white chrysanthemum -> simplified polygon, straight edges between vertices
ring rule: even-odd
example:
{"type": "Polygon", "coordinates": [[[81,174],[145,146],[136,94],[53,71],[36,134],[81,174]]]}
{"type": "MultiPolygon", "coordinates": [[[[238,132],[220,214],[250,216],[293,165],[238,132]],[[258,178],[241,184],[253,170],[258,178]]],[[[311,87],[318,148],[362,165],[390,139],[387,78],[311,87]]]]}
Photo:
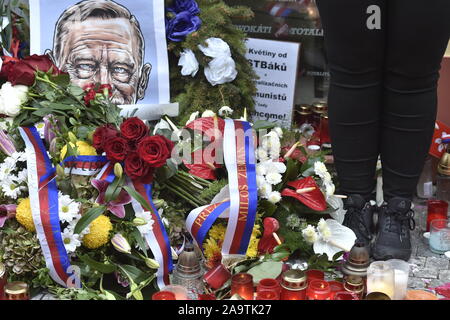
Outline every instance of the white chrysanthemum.
{"type": "Polygon", "coordinates": [[[17,178],[17,182],[20,183],[27,182],[28,180],[28,171],[26,168],[24,169],[18,173],[17,178]]]}
{"type": "Polygon", "coordinates": [[[80,204],[72,199],[68,195],[64,195],[60,192],[58,197],[59,211],[59,215],[60,221],[69,223],[71,222],[78,217],[79,214],[80,204]]]}
{"type": "Polygon", "coordinates": [[[216,114],[211,110],[205,110],[202,114],[201,118],[202,117],[203,118],[210,117],[214,117],[216,114]]]}
{"type": "Polygon", "coordinates": [[[282,175],[277,172],[269,172],[266,176],[266,181],[269,183],[273,185],[276,185],[282,182],[282,175]]]}
{"type": "Polygon", "coordinates": [[[45,137],[45,122],[41,122],[36,124],[36,128],[39,134],[42,139],[45,137]]]}
{"type": "Polygon", "coordinates": [[[12,164],[6,161],[7,159],[11,159],[9,158],[5,159],[5,162],[0,165],[0,180],[2,181],[6,179],[8,179],[15,169],[15,163],[12,164]]]}
{"type": "Polygon", "coordinates": [[[27,160],[26,153],[24,152],[15,152],[9,157],[10,161],[15,162],[25,162],[27,160]]]}
{"type": "Polygon", "coordinates": [[[186,123],[186,125],[187,125],[192,122],[196,120],[199,117],[200,113],[199,111],[192,113],[189,119],[186,123]]]}
{"type": "Polygon", "coordinates": [[[266,182],[261,186],[260,186],[258,190],[259,194],[262,198],[267,199],[270,195],[272,192],[272,186],[271,184],[266,182]]]}
{"type": "Polygon", "coordinates": [[[282,162],[270,160],[262,163],[266,168],[266,174],[270,172],[276,172],[282,174],[284,174],[286,171],[286,165],[282,162]]]}
{"type": "Polygon", "coordinates": [[[137,226],[137,227],[140,232],[140,233],[144,235],[149,233],[153,230],[153,226],[154,222],[152,218],[152,216],[150,212],[137,212],[135,215],[136,218],[140,218],[146,221],[147,222],[146,224],[141,226],[137,226]]]}
{"type": "Polygon", "coordinates": [[[332,196],[334,195],[335,191],[335,185],[331,182],[327,182],[324,184],[325,188],[326,194],[327,199],[332,196]]]}
{"type": "Polygon", "coordinates": [[[317,228],[321,237],[324,241],[328,241],[331,238],[332,234],[330,229],[325,220],[322,217],[319,222],[317,228]]]}
{"type": "Polygon", "coordinates": [[[222,106],[224,107],[220,108],[218,112],[219,116],[223,117],[226,116],[230,116],[232,115],[234,111],[230,107],[226,106],[222,106]]]}
{"type": "Polygon", "coordinates": [[[269,195],[268,200],[268,201],[274,204],[275,204],[281,201],[281,195],[278,191],[274,191],[269,195]]]}
{"type": "Polygon", "coordinates": [[[268,159],[268,155],[267,151],[260,147],[260,148],[257,149],[257,158],[261,161],[269,160],[268,159]]]}
{"type": "Polygon", "coordinates": [[[76,234],[74,234],[72,229],[68,228],[66,228],[62,234],[61,233],[62,237],[65,248],[68,253],[71,253],[75,252],[77,248],[81,246],[80,235],[76,234]]]}
{"type": "Polygon", "coordinates": [[[281,139],[283,136],[283,131],[280,127],[276,127],[272,130],[277,133],[278,137],[281,139]]]}
{"type": "Polygon", "coordinates": [[[260,176],[263,176],[267,174],[267,167],[264,162],[263,162],[256,164],[256,174],[260,176]]]}
{"type": "Polygon", "coordinates": [[[305,229],[302,230],[302,234],[305,241],[311,244],[315,243],[318,240],[319,236],[315,229],[312,225],[308,225],[305,229]]]}
{"type": "Polygon", "coordinates": [[[324,182],[325,183],[327,183],[331,181],[331,176],[328,171],[324,163],[319,161],[318,161],[314,163],[314,170],[315,174],[319,176],[324,182]]]}
{"type": "Polygon", "coordinates": [[[11,175],[2,180],[1,185],[2,190],[6,197],[8,197],[12,199],[18,199],[25,187],[21,187],[17,181],[16,182],[17,177],[11,175]]]}
{"type": "Polygon", "coordinates": [[[265,184],[266,182],[265,177],[261,175],[257,175],[256,177],[256,181],[258,188],[259,188],[265,184]]]}

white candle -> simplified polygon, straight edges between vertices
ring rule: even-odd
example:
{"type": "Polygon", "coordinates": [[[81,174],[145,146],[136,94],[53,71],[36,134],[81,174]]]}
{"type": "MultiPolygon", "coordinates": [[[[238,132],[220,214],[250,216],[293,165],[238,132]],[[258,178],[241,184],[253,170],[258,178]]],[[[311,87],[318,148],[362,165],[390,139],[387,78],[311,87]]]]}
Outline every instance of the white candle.
{"type": "Polygon", "coordinates": [[[395,286],[395,280],[394,269],[387,263],[383,261],[376,261],[371,264],[368,269],[367,276],[367,293],[378,292],[383,293],[387,295],[392,299],[394,298],[395,286]]]}
{"type": "Polygon", "coordinates": [[[405,272],[401,270],[395,269],[395,275],[394,277],[395,281],[395,285],[394,300],[404,300],[406,296],[408,283],[408,274],[405,272]]]}

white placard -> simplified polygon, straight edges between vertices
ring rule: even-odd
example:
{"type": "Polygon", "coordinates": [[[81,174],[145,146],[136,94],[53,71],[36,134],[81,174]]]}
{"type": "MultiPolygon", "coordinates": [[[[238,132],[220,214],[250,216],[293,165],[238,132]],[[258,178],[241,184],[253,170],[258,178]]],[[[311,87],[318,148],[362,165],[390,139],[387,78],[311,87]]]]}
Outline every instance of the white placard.
{"type": "Polygon", "coordinates": [[[300,43],[286,42],[251,38],[247,40],[247,57],[259,77],[257,81],[257,94],[255,98],[255,112],[253,115],[253,120],[264,120],[277,123],[286,128],[290,128],[292,123],[295,89],[300,48],[300,43]]]}

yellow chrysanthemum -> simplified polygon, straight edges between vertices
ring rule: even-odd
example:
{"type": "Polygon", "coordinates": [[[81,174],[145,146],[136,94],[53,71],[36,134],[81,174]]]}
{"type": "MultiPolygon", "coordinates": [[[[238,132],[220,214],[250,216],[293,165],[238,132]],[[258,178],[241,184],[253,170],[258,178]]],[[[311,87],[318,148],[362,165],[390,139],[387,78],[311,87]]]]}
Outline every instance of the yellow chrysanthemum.
{"type": "Polygon", "coordinates": [[[221,224],[216,224],[210,229],[209,234],[210,238],[214,239],[215,240],[224,240],[226,231],[226,226],[225,226],[221,224]]]}
{"type": "Polygon", "coordinates": [[[258,251],[259,237],[261,235],[260,226],[259,224],[255,224],[250,240],[248,249],[246,253],[247,256],[252,258],[257,256],[258,255],[258,251]]]}
{"type": "Polygon", "coordinates": [[[204,244],[204,252],[205,256],[207,259],[208,260],[214,259],[218,254],[221,254],[221,248],[215,239],[208,238],[204,244]]]}
{"type": "Polygon", "coordinates": [[[30,198],[25,198],[27,199],[22,199],[19,203],[16,210],[16,220],[29,231],[31,232],[35,232],[35,227],[33,219],[32,214],[30,203],[30,198]]]}
{"type": "Polygon", "coordinates": [[[111,222],[109,218],[103,215],[101,215],[90,224],[90,230],[89,234],[85,235],[83,239],[83,245],[90,249],[96,249],[108,243],[109,241],[109,234],[113,227],[111,222]]]}
{"type": "MultiPolygon", "coordinates": [[[[86,142],[84,141],[77,141],[75,147],[75,143],[70,142],[70,146],[77,149],[78,155],[85,156],[93,156],[97,155],[96,149],[86,142]]],[[[65,157],[67,152],[68,147],[66,144],[61,150],[61,159],[62,161],[65,157]]]]}

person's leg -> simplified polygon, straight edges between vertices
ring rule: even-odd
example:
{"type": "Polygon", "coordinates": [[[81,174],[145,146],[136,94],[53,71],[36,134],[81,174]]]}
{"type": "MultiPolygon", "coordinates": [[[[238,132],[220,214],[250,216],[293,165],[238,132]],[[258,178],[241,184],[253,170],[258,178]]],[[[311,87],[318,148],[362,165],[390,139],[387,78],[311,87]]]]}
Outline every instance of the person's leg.
{"type": "Polygon", "coordinates": [[[375,174],[376,164],[379,154],[379,121],[382,103],[382,72],[385,42],[385,28],[370,30],[367,26],[368,15],[367,10],[369,6],[376,4],[384,10],[386,0],[318,0],[317,2],[324,30],[328,61],[331,74],[330,90],[328,99],[330,127],[334,157],[340,185],[339,192],[347,195],[358,194],[369,200],[375,186],[375,174]]]}
{"type": "Polygon", "coordinates": [[[411,201],[430,146],[436,117],[437,95],[437,83],[441,61],[450,36],[450,2],[446,0],[436,0],[425,2],[418,0],[390,0],[387,5],[388,23],[387,22],[388,34],[384,86],[384,100],[381,127],[381,155],[382,159],[384,196],[387,203],[379,211],[378,233],[374,244],[373,255],[376,260],[383,260],[393,258],[409,260],[412,250],[409,230],[414,228],[413,212],[411,208],[411,201]]]}
{"type": "Polygon", "coordinates": [[[369,7],[375,4],[384,12],[386,0],[318,0],[317,2],[325,35],[325,42],[331,75],[330,90],[328,99],[330,127],[334,159],[340,184],[339,192],[349,197],[345,202],[346,215],[343,224],[354,231],[359,241],[367,245],[371,242],[372,236],[374,207],[369,202],[375,188],[375,175],[376,165],[379,154],[379,122],[382,104],[382,72],[384,63],[385,29],[369,29],[367,22],[371,15],[367,13],[369,7]]]}
{"type": "Polygon", "coordinates": [[[381,153],[383,168],[383,179],[384,195],[386,200],[396,197],[412,198],[422,170],[426,156],[430,147],[435,124],[437,104],[437,83],[441,61],[449,41],[450,29],[450,0],[442,0],[425,1],[420,0],[389,0],[388,5],[388,31],[385,82],[381,135],[381,153]]]}

